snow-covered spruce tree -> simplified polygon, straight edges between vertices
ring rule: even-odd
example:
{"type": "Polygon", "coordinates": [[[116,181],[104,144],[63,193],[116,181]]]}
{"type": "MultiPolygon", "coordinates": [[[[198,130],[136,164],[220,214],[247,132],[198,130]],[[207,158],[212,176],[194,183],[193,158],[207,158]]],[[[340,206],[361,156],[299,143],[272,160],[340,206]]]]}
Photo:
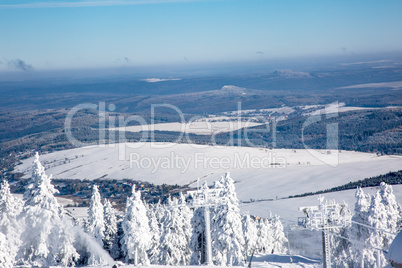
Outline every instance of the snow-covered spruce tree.
{"type": "Polygon", "coordinates": [[[109,200],[105,199],[104,204],[104,222],[105,226],[104,231],[104,238],[103,240],[104,244],[104,248],[108,251],[112,258],[116,259],[119,255],[118,242],[117,231],[118,233],[116,212],[114,208],[113,208],[109,200]]]}
{"type": "Polygon", "coordinates": [[[398,233],[401,229],[401,210],[400,206],[396,200],[395,194],[394,196],[392,186],[385,183],[381,181],[379,193],[381,197],[381,203],[385,206],[386,212],[386,230],[390,233],[384,233],[384,248],[388,250],[392,242],[396,235],[389,234],[392,233],[398,233]]]}
{"type": "Polygon", "coordinates": [[[22,231],[23,227],[23,222],[17,219],[22,210],[22,202],[11,194],[10,191],[9,185],[7,181],[3,181],[1,185],[0,194],[0,233],[4,234],[9,242],[10,251],[9,254],[14,261],[18,250],[18,249],[21,244],[20,235],[22,231]]]}
{"type": "Polygon", "coordinates": [[[258,232],[256,223],[254,219],[248,214],[247,214],[243,216],[242,221],[242,226],[245,239],[245,244],[244,253],[248,255],[251,255],[255,249],[256,243],[258,239],[258,232]]]}
{"type": "Polygon", "coordinates": [[[368,249],[364,246],[369,238],[371,231],[368,227],[364,226],[369,224],[368,219],[368,214],[370,207],[371,203],[371,199],[370,195],[364,193],[362,189],[358,188],[355,193],[356,201],[355,205],[354,214],[352,218],[352,224],[349,233],[349,237],[354,242],[350,244],[350,248],[346,254],[350,255],[350,260],[349,267],[371,267],[367,262],[367,258],[372,254],[371,249],[368,249]]]}
{"type": "Polygon", "coordinates": [[[149,259],[151,264],[158,264],[158,252],[161,234],[161,229],[159,220],[161,217],[160,215],[162,212],[161,204],[158,201],[158,203],[154,205],[150,205],[147,211],[147,215],[149,220],[150,231],[151,237],[150,248],[149,246],[148,253],[149,259]]]}
{"type": "Polygon", "coordinates": [[[172,200],[169,198],[161,224],[162,228],[162,232],[160,240],[159,250],[158,257],[159,263],[163,265],[188,265],[190,260],[189,241],[190,238],[186,229],[191,226],[189,222],[187,224],[181,211],[181,209],[177,199],[172,200]]]}
{"type": "Polygon", "coordinates": [[[132,194],[127,200],[124,219],[122,225],[123,230],[124,234],[122,240],[123,250],[125,254],[126,260],[129,263],[140,264],[145,265],[149,265],[149,260],[147,254],[147,250],[149,249],[151,241],[151,235],[149,227],[149,220],[147,216],[146,208],[141,198],[141,193],[135,190],[135,185],[133,185],[132,194]]]}
{"type": "Polygon", "coordinates": [[[242,225],[238,199],[235,190],[234,182],[229,173],[227,173],[223,180],[224,187],[221,193],[222,198],[225,200],[225,204],[218,206],[212,218],[211,232],[211,236],[213,252],[213,260],[215,265],[242,265],[244,258],[243,253],[244,243],[244,237],[242,229],[242,225]]]}
{"type": "Polygon", "coordinates": [[[256,242],[256,249],[255,253],[259,253],[264,254],[268,253],[271,254],[273,249],[273,227],[270,220],[266,218],[261,218],[258,222],[258,227],[257,225],[258,231],[258,238],[256,242]]]}
{"type": "Polygon", "coordinates": [[[12,268],[13,266],[14,260],[10,252],[9,244],[6,237],[3,233],[0,232],[0,267],[3,268],[12,268]]]}
{"type": "Polygon", "coordinates": [[[204,211],[204,207],[199,207],[194,210],[193,216],[191,220],[192,228],[193,232],[191,237],[189,247],[192,253],[190,261],[190,265],[199,265],[205,263],[205,232],[204,211]]]}
{"type": "Polygon", "coordinates": [[[187,266],[190,262],[191,256],[191,251],[189,247],[190,242],[193,231],[192,229],[191,220],[193,216],[193,212],[190,208],[186,202],[184,195],[180,192],[179,199],[179,210],[181,222],[180,225],[183,232],[183,236],[186,246],[183,253],[184,257],[184,262],[187,266]]]}
{"type": "Polygon", "coordinates": [[[270,220],[272,228],[272,252],[275,253],[286,253],[286,249],[285,244],[287,241],[283,228],[283,226],[278,215],[270,215],[270,220]]]}
{"type": "MultiPolygon", "coordinates": [[[[330,236],[332,248],[332,253],[335,258],[333,258],[333,264],[336,267],[340,267],[351,268],[355,266],[352,256],[351,249],[351,242],[348,240],[350,236],[350,226],[343,227],[337,228],[331,231],[339,235],[338,237],[330,236]]],[[[341,210],[341,217],[345,219],[351,218],[351,213],[347,204],[346,203],[342,204],[343,208],[341,210]]]]}
{"type": "Polygon", "coordinates": [[[35,266],[40,266],[61,265],[65,266],[74,265],[74,261],[80,258],[73,245],[74,236],[71,231],[72,225],[71,221],[65,218],[63,209],[59,205],[53,194],[57,192],[51,183],[51,178],[46,175],[43,167],[40,162],[38,153],[36,153],[31,180],[24,195],[25,203],[23,212],[25,219],[25,229],[21,236],[22,240],[22,244],[19,250],[18,255],[21,260],[35,266]]]}
{"type": "Polygon", "coordinates": [[[97,185],[94,185],[89,208],[88,211],[88,219],[87,232],[93,236],[99,244],[103,246],[104,233],[105,229],[104,216],[104,210],[103,206],[101,202],[101,198],[97,185]]]}
{"type": "MultiPolygon", "coordinates": [[[[374,230],[372,229],[370,233],[369,238],[367,241],[367,245],[369,246],[366,250],[371,252],[371,254],[367,254],[367,261],[370,267],[374,267],[384,267],[387,263],[385,256],[383,252],[375,249],[385,249],[384,247],[386,234],[379,230],[374,230]],[[377,266],[378,263],[381,266],[377,266]]],[[[368,225],[373,227],[377,229],[387,230],[387,210],[382,201],[381,195],[378,191],[372,200],[371,205],[369,210],[368,221],[368,225]]]]}

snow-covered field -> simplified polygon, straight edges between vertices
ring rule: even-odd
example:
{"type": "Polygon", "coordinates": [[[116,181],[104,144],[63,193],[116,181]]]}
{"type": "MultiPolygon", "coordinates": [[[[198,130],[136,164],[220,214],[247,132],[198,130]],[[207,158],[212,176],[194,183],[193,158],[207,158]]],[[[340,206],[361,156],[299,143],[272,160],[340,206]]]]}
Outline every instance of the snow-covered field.
{"type": "Polygon", "coordinates": [[[243,115],[259,113],[269,113],[288,114],[292,113],[296,110],[294,108],[290,107],[280,107],[280,108],[260,109],[255,109],[241,110],[225,112],[222,114],[233,116],[243,115]]]}
{"type": "MultiPolygon", "coordinates": [[[[318,115],[323,114],[340,113],[352,111],[361,110],[365,110],[380,109],[378,108],[365,107],[345,106],[345,103],[341,102],[334,102],[336,103],[332,103],[325,106],[325,108],[316,110],[305,114],[308,115],[318,115]]],[[[320,107],[318,106],[320,105],[316,105],[316,108],[320,107]]],[[[313,108],[311,105],[309,108],[313,108]]]]}
{"type": "Polygon", "coordinates": [[[341,89],[345,89],[364,88],[391,88],[395,90],[401,89],[402,87],[402,81],[397,81],[393,82],[388,82],[376,83],[360,84],[342,87],[339,88],[341,89]]]}
{"type": "Polygon", "coordinates": [[[169,123],[165,123],[150,125],[143,125],[131,126],[115,128],[111,128],[111,130],[125,131],[130,132],[137,132],[154,130],[155,131],[169,131],[176,132],[191,133],[199,135],[210,135],[219,133],[228,132],[234,131],[246,127],[252,127],[262,125],[262,123],[251,122],[243,121],[239,122],[235,121],[226,122],[206,121],[196,121],[189,123],[181,123],[177,122],[169,123]]]}
{"type": "MultiPolygon", "coordinates": [[[[338,154],[339,163],[335,167],[325,164],[326,160],[336,157],[336,151],[328,155],[326,151],[319,151],[318,158],[310,154],[308,150],[270,149],[242,147],[223,147],[187,144],[145,143],[126,143],[109,147],[92,146],[56,152],[40,156],[45,167],[48,174],[53,174],[53,178],[86,179],[118,179],[127,178],[159,184],[163,183],[185,185],[203,176],[208,175],[205,179],[210,183],[229,171],[236,182],[236,189],[240,200],[245,201],[267,199],[275,200],[243,204],[242,208],[265,217],[271,210],[285,218],[293,219],[298,206],[301,202],[310,203],[315,203],[315,197],[310,197],[303,199],[276,200],[276,199],[302,193],[326,189],[353,181],[402,169],[402,156],[377,156],[373,154],[348,151],[343,151],[338,154]],[[291,215],[286,210],[293,210],[291,215]]],[[[23,161],[21,165],[17,166],[16,170],[25,173],[25,177],[29,177],[32,162],[32,158],[23,161]]],[[[342,196],[353,196],[353,191],[338,193],[342,196]]],[[[196,183],[189,185],[195,187],[196,183]]]]}

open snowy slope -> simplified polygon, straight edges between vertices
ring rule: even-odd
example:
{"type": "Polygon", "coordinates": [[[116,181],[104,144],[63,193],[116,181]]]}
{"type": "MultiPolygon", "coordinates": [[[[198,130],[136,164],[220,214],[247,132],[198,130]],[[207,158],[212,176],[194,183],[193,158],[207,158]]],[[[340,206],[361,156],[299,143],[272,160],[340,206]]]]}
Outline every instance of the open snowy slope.
{"type": "MultiPolygon", "coordinates": [[[[235,180],[239,199],[245,201],[252,199],[274,199],[302,193],[325,189],[368,177],[402,169],[402,156],[378,156],[374,154],[346,151],[338,153],[339,163],[335,166],[325,164],[326,160],[336,156],[335,152],[329,155],[326,151],[321,151],[315,157],[306,150],[267,149],[243,147],[223,147],[187,144],[145,143],[126,143],[124,144],[86,147],[56,152],[40,156],[48,174],[53,174],[53,178],[86,179],[121,179],[126,178],[151,182],[157,184],[177,184],[184,185],[206,175],[209,183],[217,179],[229,170],[235,180]]],[[[24,172],[29,178],[32,158],[23,161],[21,165],[17,166],[17,171],[24,172]]]]}
{"type": "Polygon", "coordinates": [[[115,130],[131,132],[137,132],[154,130],[155,131],[171,131],[176,132],[191,133],[199,135],[210,135],[219,133],[228,132],[234,131],[246,127],[252,127],[262,125],[262,123],[251,122],[247,121],[196,121],[189,123],[180,123],[176,122],[170,123],[163,123],[151,125],[143,125],[131,126],[115,128],[111,128],[111,130],[115,130]]]}

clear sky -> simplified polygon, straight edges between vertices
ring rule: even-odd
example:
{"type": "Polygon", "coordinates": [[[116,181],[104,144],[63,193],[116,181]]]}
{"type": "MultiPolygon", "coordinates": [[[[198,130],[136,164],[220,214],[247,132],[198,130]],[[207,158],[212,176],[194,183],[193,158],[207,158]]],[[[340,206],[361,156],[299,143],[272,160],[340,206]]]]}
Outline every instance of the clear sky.
{"type": "Polygon", "coordinates": [[[332,1],[290,0],[128,0],[115,1],[111,0],[73,0],[36,1],[26,0],[0,0],[0,70],[16,69],[21,70],[37,69],[94,68],[167,64],[205,63],[214,62],[259,61],[280,58],[401,51],[402,47],[402,0],[377,1],[369,0],[336,0],[332,1]]]}

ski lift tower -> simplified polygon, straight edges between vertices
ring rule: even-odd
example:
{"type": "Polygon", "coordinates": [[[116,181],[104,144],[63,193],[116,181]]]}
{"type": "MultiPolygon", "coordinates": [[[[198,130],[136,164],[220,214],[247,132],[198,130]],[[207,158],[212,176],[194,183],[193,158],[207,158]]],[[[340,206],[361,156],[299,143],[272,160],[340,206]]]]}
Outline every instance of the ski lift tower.
{"type": "Polygon", "coordinates": [[[197,190],[187,192],[193,199],[192,207],[204,207],[205,234],[206,254],[206,258],[205,265],[213,265],[212,258],[211,230],[210,229],[210,207],[216,207],[222,205],[226,203],[225,198],[221,196],[221,189],[209,189],[206,180],[201,188],[199,186],[199,179],[197,179],[197,190]]]}
{"type": "Polygon", "coordinates": [[[328,201],[327,199],[324,203],[324,197],[319,196],[320,205],[318,206],[301,207],[298,209],[306,214],[306,217],[298,217],[298,225],[313,230],[322,230],[323,257],[323,268],[331,268],[331,248],[329,236],[330,236],[329,231],[330,232],[334,229],[348,226],[352,223],[350,217],[343,217],[343,210],[345,206],[337,203],[333,200],[328,201]]]}

